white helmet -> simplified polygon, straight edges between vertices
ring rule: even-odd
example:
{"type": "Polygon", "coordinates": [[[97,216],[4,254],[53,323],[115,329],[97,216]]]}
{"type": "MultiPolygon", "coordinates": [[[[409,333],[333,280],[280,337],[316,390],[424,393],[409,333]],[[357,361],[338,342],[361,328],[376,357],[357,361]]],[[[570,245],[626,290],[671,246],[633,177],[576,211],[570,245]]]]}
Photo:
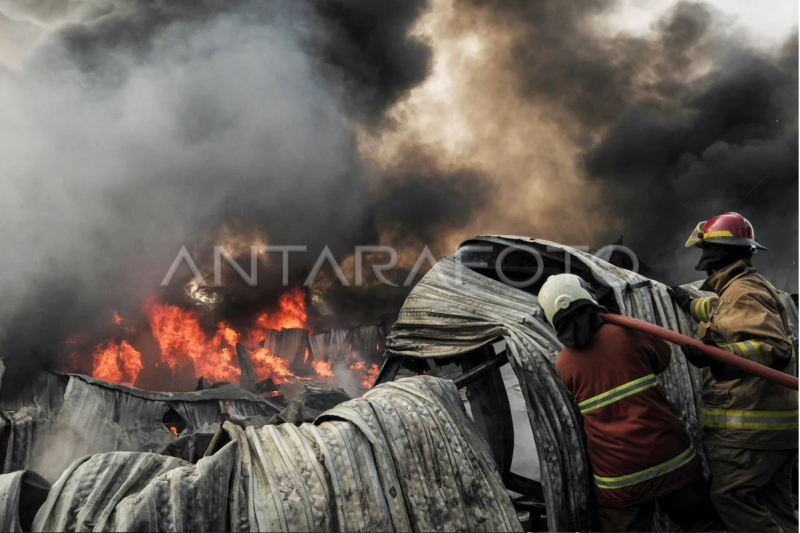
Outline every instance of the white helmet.
{"type": "Polygon", "coordinates": [[[586,300],[592,305],[599,306],[591,290],[591,286],[579,277],[572,274],[559,274],[550,276],[545,282],[540,290],[538,295],[539,303],[544,312],[549,323],[555,327],[553,320],[557,312],[568,308],[572,302],[580,300],[586,300]]]}

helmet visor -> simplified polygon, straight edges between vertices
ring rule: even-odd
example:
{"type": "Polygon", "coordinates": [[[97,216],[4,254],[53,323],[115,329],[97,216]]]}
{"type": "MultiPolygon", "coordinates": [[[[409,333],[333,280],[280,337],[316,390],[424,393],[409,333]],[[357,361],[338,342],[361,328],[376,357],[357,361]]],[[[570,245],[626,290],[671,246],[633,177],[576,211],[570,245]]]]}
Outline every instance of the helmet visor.
{"type": "Polygon", "coordinates": [[[707,221],[701,221],[696,227],[685,244],[685,247],[689,248],[695,246],[703,241],[703,228],[707,221]]]}

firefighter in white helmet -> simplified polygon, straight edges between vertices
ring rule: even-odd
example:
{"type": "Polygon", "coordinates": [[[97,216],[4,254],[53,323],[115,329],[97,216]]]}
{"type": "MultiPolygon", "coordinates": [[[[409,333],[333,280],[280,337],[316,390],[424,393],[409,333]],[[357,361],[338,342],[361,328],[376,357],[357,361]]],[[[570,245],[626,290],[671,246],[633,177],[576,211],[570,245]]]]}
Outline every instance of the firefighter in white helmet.
{"type": "Polygon", "coordinates": [[[575,399],[584,419],[588,455],[593,471],[602,531],[650,531],[656,504],[685,531],[720,531],[721,524],[712,504],[699,460],[684,429],[658,384],[658,376],[670,363],[670,350],[666,343],[641,332],[604,323],[591,285],[571,273],[549,277],[539,292],[539,304],[565,347],[557,356],[556,369],[575,399]]]}

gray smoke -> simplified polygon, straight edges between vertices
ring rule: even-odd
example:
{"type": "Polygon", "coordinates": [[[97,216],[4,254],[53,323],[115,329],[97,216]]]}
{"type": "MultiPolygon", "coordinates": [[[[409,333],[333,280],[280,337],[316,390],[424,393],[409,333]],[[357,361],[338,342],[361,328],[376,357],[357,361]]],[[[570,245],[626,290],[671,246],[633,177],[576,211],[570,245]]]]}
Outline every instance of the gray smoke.
{"type": "Polygon", "coordinates": [[[373,215],[375,202],[357,154],[350,120],[376,124],[385,108],[427,74],[429,49],[406,35],[409,27],[426,2],[393,1],[380,10],[368,1],[289,2],[101,0],[65,3],[58,0],[29,3],[0,1],[0,11],[12,18],[42,23],[70,22],[51,34],[20,71],[0,69],[0,163],[3,263],[0,273],[0,351],[12,376],[52,364],[57,347],[69,334],[106,327],[112,308],[124,313],[141,309],[142,299],[157,288],[181,246],[189,248],[223,226],[257,232],[273,244],[299,244],[309,246],[308,259],[293,259],[297,271],[307,268],[326,244],[341,258],[357,245],[379,241],[373,215]]]}

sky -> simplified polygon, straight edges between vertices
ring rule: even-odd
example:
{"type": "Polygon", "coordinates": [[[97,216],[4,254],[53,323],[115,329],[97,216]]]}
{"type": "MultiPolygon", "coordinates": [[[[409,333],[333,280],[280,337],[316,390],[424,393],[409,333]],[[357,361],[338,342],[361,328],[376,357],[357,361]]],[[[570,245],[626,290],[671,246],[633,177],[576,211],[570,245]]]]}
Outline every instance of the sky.
{"type": "MultiPolygon", "coordinates": [[[[776,45],[798,24],[798,2],[790,0],[707,0],[707,2],[731,17],[734,23],[741,25],[757,40],[766,45],[776,45]]],[[[669,0],[627,0],[622,3],[613,23],[617,28],[632,31],[640,31],[646,28],[663,12],[676,2],[669,0]]]]}

